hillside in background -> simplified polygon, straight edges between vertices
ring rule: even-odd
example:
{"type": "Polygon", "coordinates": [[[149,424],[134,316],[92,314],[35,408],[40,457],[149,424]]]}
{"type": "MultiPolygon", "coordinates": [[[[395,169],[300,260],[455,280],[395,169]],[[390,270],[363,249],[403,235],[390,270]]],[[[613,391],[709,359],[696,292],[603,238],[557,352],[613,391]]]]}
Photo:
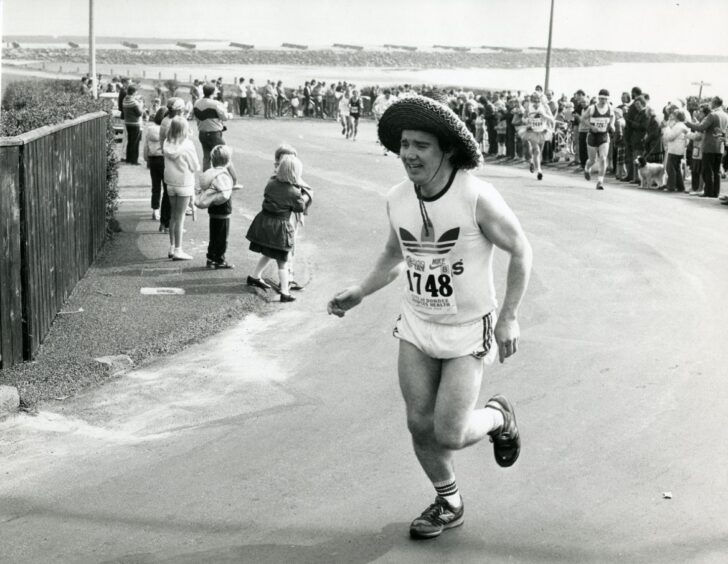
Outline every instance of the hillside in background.
{"type": "MultiPolygon", "coordinates": [[[[284,43],[279,47],[249,45],[244,49],[236,48],[246,43],[232,43],[227,40],[209,41],[193,39],[178,40],[163,38],[97,37],[97,62],[111,64],[244,64],[257,65],[266,64],[426,68],[510,68],[542,66],[545,60],[545,49],[540,47],[456,46],[345,46],[301,46],[284,43]],[[188,48],[180,47],[178,43],[184,43],[188,48]]],[[[88,36],[5,36],[2,54],[4,60],[33,60],[50,62],[88,63],[88,36]]],[[[552,51],[552,66],[570,67],[606,65],[611,63],[728,62],[728,55],[688,55],[671,53],[621,52],[613,51],[558,48],[552,51]]]]}

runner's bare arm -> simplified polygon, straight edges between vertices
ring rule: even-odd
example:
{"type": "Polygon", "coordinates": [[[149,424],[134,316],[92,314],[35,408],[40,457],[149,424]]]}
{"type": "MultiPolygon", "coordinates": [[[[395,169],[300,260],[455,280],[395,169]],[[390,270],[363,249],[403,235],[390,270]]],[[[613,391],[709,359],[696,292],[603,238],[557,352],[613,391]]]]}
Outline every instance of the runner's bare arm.
{"type": "Polygon", "coordinates": [[[390,226],[390,233],[384,249],[378,258],[372,270],[361,284],[350,287],[336,294],[329,302],[327,308],[329,314],[333,314],[339,317],[343,317],[346,311],[358,305],[366,297],[392,282],[397,278],[401,271],[403,262],[403,258],[398,238],[394,230],[390,226]]]}
{"type": "Polygon", "coordinates": [[[518,310],[528,285],[532,263],[532,249],[517,218],[497,191],[490,189],[479,197],[476,209],[477,220],[482,233],[495,245],[509,254],[510,258],[507,276],[507,288],[494,333],[499,349],[499,357],[502,362],[517,351],[520,330],[517,319],[518,310]]]}

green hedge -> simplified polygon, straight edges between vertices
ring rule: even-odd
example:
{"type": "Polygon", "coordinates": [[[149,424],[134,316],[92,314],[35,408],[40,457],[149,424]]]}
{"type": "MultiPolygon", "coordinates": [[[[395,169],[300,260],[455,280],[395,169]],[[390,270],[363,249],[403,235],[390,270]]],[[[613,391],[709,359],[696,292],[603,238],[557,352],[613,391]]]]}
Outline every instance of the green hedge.
{"type": "MultiPolygon", "coordinates": [[[[7,85],[2,101],[2,113],[0,119],[0,136],[16,136],[41,127],[58,124],[92,112],[103,111],[111,112],[112,107],[108,100],[95,100],[83,91],[80,82],[67,80],[31,80],[13,82],[7,85]]],[[[106,155],[107,159],[106,178],[107,182],[106,199],[106,221],[107,233],[113,232],[114,215],[118,205],[118,157],[115,150],[114,132],[110,118],[107,125],[106,155]]]]}

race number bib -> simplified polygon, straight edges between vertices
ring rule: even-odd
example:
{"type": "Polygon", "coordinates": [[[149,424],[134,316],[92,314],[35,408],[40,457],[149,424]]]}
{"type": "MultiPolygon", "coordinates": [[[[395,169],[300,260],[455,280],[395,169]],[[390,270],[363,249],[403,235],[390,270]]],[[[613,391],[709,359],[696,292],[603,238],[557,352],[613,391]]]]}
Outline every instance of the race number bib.
{"type": "Polygon", "coordinates": [[[527,124],[533,131],[538,132],[543,132],[546,128],[545,121],[541,118],[533,117],[527,117],[527,124]]]}
{"type": "Polygon", "coordinates": [[[411,306],[416,310],[429,315],[444,315],[457,313],[457,308],[453,283],[453,275],[451,266],[447,258],[440,257],[420,256],[406,254],[406,295],[411,306]]]}
{"type": "Polygon", "coordinates": [[[603,133],[607,132],[610,119],[609,117],[590,117],[590,125],[595,128],[598,132],[603,133]]]}

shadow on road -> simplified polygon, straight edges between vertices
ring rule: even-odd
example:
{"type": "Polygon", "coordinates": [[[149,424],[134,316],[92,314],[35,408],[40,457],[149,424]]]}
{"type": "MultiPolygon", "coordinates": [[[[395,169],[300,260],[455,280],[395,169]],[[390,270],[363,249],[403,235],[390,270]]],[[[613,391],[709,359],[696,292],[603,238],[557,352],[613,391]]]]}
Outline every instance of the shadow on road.
{"type": "Polygon", "coordinates": [[[389,552],[397,544],[409,543],[403,532],[407,532],[407,523],[393,523],[384,527],[380,533],[372,534],[367,532],[355,534],[344,534],[317,544],[310,545],[292,544],[246,544],[173,555],[135,554],[104,562],[103,564],[131,564],[170,563],[178,564],[207,562],[219,564],[232,563],[277,564],[285,563],[308,564],[365,564],[376,560],[389,552]]]}

